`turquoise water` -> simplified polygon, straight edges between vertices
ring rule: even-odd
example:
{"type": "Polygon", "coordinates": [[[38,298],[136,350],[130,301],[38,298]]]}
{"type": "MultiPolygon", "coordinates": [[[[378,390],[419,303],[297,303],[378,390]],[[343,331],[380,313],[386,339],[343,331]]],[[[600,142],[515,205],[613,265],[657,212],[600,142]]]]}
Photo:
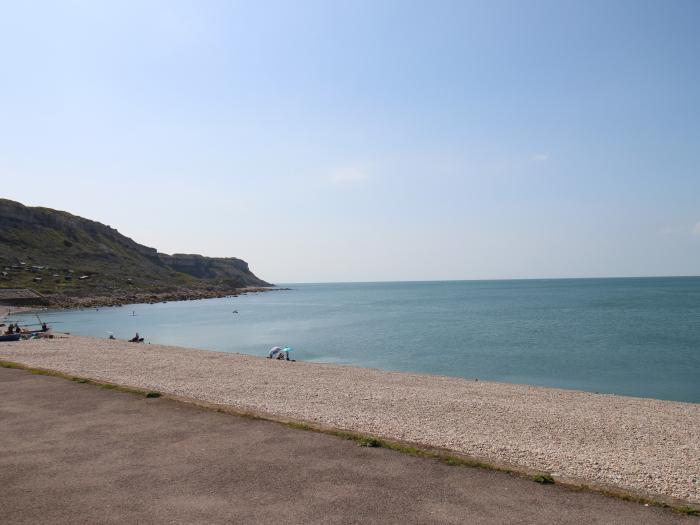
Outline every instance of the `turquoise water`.
{"type": "Polygon", "coordinates": [[[150,342],[263,355],[274,345],[294,347],[296,359],[473,378],[694,402],[700,402],[700,277],[682,278],[650,278],[537,280],[288,285],[294,289],[231,298],[48,313],[43,316],[49,322],[61,321],[54,328],[77,334],[105,337],[110,330],[118,338],[129,338],[137,331],[150,342]]]}

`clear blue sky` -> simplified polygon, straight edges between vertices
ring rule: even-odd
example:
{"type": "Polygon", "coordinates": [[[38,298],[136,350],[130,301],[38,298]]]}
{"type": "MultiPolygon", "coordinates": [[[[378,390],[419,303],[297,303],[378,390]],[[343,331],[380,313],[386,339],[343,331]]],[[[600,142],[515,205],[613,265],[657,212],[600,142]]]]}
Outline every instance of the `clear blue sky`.
{"type": "Polygon", "coordinates": [[[472,2],[340,1],[334,2],[86,1],[0,2],[0,195],[28,204],[54,207],[107,223],[136,240],[169,253],[182,252],[245,258],[261,277],[275,282],[665,275],[700,275],[700,1],[494,1],[472,2]]]}

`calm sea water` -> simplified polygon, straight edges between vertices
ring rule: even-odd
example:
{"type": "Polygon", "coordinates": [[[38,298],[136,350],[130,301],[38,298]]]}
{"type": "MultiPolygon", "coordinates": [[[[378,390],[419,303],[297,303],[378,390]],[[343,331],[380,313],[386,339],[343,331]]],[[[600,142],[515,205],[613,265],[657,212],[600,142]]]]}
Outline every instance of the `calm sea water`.
{"type": "Polygon", "coordinates": [[[535,280],[288,285],[294,289],[220,299],[49,313],[41,316],[50,322],[61,322],[54,328],[77,334],[104,337],[112,331],[118,339],[131,337],[137,331],[151,342],[265,356],[271,346],[291,345],[298,360],[332,363],[540,385],[700,403],[700,277],[680,278],[535,280]]]}

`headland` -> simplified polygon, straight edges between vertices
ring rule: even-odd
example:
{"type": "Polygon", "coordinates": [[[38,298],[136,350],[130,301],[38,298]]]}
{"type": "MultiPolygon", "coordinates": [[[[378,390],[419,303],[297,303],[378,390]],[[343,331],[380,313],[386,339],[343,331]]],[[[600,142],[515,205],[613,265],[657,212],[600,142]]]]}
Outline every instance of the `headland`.
{"type": "Polygon", "coordinates": [[[247,262],[235,257],[208,257],[197,254],[164,254],[154,248],[142,245],[107,225],[62,211],[40,207],[28,207],[13,201],[0,198],[0,303],[21,306],[33,305],[60,308],[114,306],[125,304],[212,298],[272,289],[272,285],[253,274],[247,262]]]}

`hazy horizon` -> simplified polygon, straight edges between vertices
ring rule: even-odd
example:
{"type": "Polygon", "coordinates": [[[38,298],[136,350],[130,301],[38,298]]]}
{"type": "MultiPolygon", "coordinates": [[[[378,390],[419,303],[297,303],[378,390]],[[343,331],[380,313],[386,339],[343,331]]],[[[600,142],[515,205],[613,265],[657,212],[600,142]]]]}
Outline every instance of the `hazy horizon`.
{"type": "Polygon", "coordinates": [[[671,3],[532,1],[406,3],[393,1],[328,4],[316,1],[255,3],[164,1],[91,2],[75,0],[0,5],[0,44],[6,49],[0,86],[0,196],[30,205],[55,208],[110,225],[135,241],[165,252],[243,258],[260,278],[277,283],[308,283],[693,276],[700,274],[700,41],[700,4],[691,0],[671,3]]]}
{"type": "Polygon", "coordinates": [[[436,279],[414,280],[394,280],[372,281],[327,281],[321,282],[311,281],[285,282],[273,283],[278,286],[292,286],[297,284],[312,285],[355,284],[370,284],[433,283],[469,282],[500,281],[545,281],[568,280],[603,280],[608,279],[612,280],[635,279],[667,279],[700,278],[700,275],[644,275],[640,276],[590,276],[552,277],[538,277],[478,279],[436,279]]]}

